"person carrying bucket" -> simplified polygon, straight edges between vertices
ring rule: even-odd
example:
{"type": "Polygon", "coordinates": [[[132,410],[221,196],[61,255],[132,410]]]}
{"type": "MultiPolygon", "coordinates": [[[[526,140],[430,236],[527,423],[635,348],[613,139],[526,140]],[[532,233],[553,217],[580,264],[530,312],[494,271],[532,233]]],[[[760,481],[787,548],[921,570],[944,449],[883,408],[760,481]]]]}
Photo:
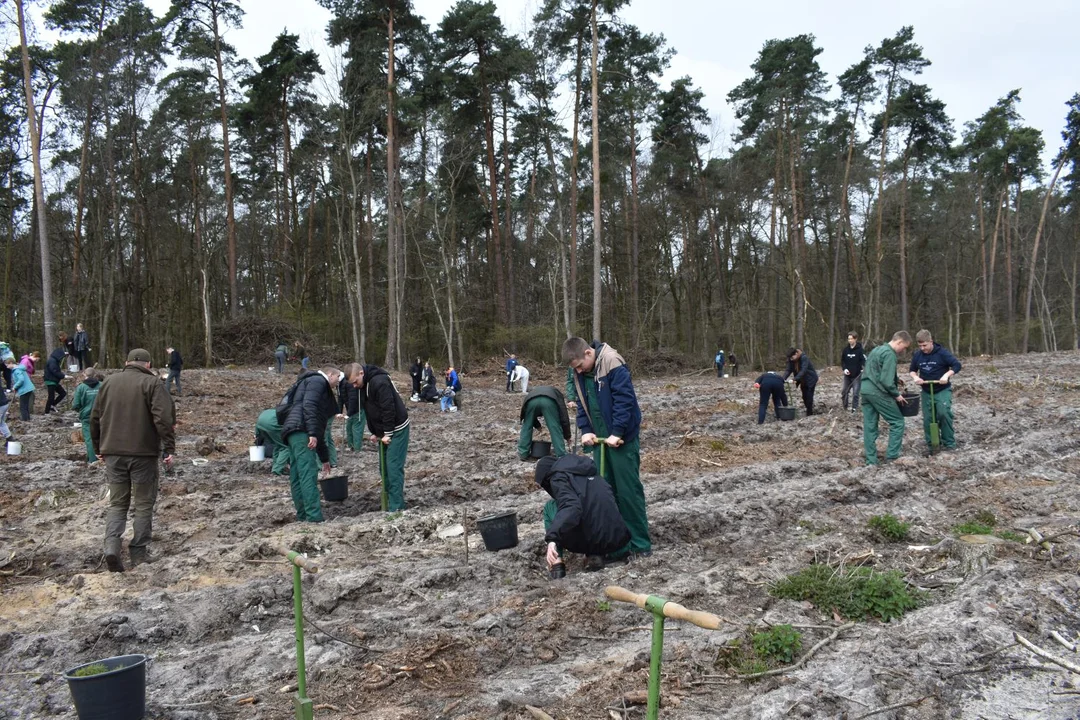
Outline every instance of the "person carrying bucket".
{"type": "Polygon", "coordinates": [[[577,455],[569,455],[558,459],[550,456],[539,459],[535,473],[535,481],[553,498],[544,505],[543,516],[545,527],[546,559],[553,578],[565,576],[565,567],[562,556],[563,550],[586,555],[586,570],[598,570],[604,568],[604,556],[616,553],[631,541],[630,532],[621,514],[610,485],[599,477],[593,459],[577,455]]]}
{"type": "Polygon", "coordinates": [[[289,447],[284,441],[281,434],[281,427],[277,419],[276,409],[271,408],[264,411],[258,416],[255,427],[254,442],[255,446],[263,446],[270,445],[273,459],[272,474],[278,476],[285,475],[289,468],[289,447]]]}
{"type": "Polygon", "coordinates": [[[408,452],[410,432],[410,419],[406,408],[390,377],[384,369],[376,366],[355,364],[350,366],[349,382],[359,390],[359,409],[365,414],[372,441],[378,444],[380,452],[380,466],[385,496],[385,510],[392,512],[405,510],[404,489],[405,475],[404,470],[408,452]]]}
{"type": "Polygon", "coordinates": [[[282,429],[282,437],[289,449],[290,485],[297,521],[304,522],[323,522],[318,479],[320,461],[324,472],[330,470],[330,458],[325,440],[327,423],[337,412],[337,403],[333,390],[338,384],[343,374],[338,368],[328,366],[316,371],[304,371],[276,408],[276,415],[282,429]]]}
{"type": "Polygon", "coordinates": [[[568,412],[562,395],[558,389],[550,386],[536,386],[528,394],[522,405],[520,416],[521,427],[518,445],[518,455],[521,460],[530,460],[533,432],[541,428],[539,417],[543,417],[551,438],[551,446],[556,458],[566,455],[566,443],[572,436],[568,412]]]}
{"type": "Polygon", "coordinates": [[[590,344],[579,336],[564,341],[562,352],[564,360],[573,368],[576,394],[579,399],[576,423],[582,432],[581,441],[586,450],[599,456],[601,475],[611,484],[620,512],[630,531],[631,540],[627,548],[611,556],[612,560],[631,553],[641,558],[652,555],[644,490],[640,480],[640,446],[639,435],[641,416],[629,369],[621,355],[612,347],[598,341],[590,344]]]}
{"type": "Polygon", "coordinates": [[[931,452],[937,443],[932,436],[932,421],[936,420],[941,446],[948,450],[956,449],[951,399],[951,377],[961,371],[962,365],[953,354],[934,341],[931,332],[923,328],[915,335],[918,348],[913,355],[909,368],[910,374],[915,383],[922,387],[921,410],[923,418],[924,437],[927,444],[927,453],[931,452]]]}
{"type": "Polygon", "coordinates": [[[79,413],[82,434],[87,453],[87,461],[89,465],[97,460],[91,434],[90,421],[93,409],[100,387],[101,382],[97,369],[90,367],[84,371],[84,380],[76,388],[72,404],[72,409],[79,413]]]}
{"type": "Polygon", "coordinates": [[[911,336],[902,330],[895,333],[889,343],[876,346],[867,356],[861,382],[864,455],[867,466],[874,466],[879,464],[876,446],[880,419],[884,418],[890,427],[886,461],[895,460],[900,455],[905,427],[905,422],[898,405],[907,403],[898,387],[896,371],[897,357],[910,347],[911,336]]]}

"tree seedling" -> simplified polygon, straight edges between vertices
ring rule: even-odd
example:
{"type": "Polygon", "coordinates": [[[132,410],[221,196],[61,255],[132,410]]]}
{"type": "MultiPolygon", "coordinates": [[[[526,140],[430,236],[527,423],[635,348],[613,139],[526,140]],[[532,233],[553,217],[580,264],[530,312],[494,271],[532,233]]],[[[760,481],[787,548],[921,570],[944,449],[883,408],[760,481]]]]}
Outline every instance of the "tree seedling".
{"type": "MultiPolygon", "coordinates": [[[[72,676],[77,677],[89,677],[105,673],[110,671],[109,667],[102,663],[96,663],[80,668],[73,673],[72,676]]],[[[117,670],[122,668],[118,667],[112,669],[117,670]]]]}

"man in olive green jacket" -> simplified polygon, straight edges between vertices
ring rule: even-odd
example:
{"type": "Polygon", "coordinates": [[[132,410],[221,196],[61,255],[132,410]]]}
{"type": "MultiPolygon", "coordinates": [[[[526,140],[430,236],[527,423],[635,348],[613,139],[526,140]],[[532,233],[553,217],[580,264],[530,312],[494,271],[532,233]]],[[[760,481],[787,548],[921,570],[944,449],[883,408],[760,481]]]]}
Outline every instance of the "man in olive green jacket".
{"type": "Polygon", "coordinates": [[[164,452],[164,464],[171,466],[175,449],[174,425],[176,417],[173,402],[164,385],[151,370],[151,356],[145,348],[130,351],[123,371],[107,378],[102,384],[91,415],[91,439],[99,457],[105,460],[109,493],[109,506],[106,519],[105,560],[110,571],[121,573],[124,569],[120,556],[128,509],[134,495],[133,537],[128,546],[133,567],[147,560],[147,546],[152,536],[152,517],[158,489],[158,460],[164,452]]]}
{"type": "Polygon", "coordinates": [[[867,465],[879,465],[876,445],[881,417],[886,420],[890,428],[886,461],[894,460],[900,456],[905,426],[905,420],[899,409],[898,402],[905,402],[897,386],[897,357],[908,349],[911,343],[911,336],[905,331],[897,331],[889,343],[874,348],[867,357],[861,381],[864,442],[864,452],[867,465]]]}

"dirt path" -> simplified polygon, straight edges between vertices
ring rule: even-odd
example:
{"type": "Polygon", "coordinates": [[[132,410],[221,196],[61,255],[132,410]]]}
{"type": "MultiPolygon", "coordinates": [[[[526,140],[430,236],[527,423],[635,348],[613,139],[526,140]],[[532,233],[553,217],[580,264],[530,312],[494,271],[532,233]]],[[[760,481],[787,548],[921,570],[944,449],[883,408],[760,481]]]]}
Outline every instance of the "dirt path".
{"type": "MultiPolygon", "coordinates": [[[[290,572],[269,550],[282,543],[317,558],[323,571],[305,579],[305,611],[312,624],[352,645],[340,643],[309,624],[307,660],[317,719],[528,718],[523,705],[539,706],[558,720],[621,717],[623,694],[646,688],[650,617],[634,607],[601,602],[608,583],[656,594],[745,623],[711,632],[669,621],[664,658],[664,719],[856,717],[893,703],[922,702],[878,718],[1077,718],[1080,695],[1067,693],[1079,679],[1017,647],[988,654],[1011,643],[1014,630],[1059,656],[1080,660],[1048,636],[1052,630],[1071,640],[1080,633],[1077,537],[1060,536],[1051,555],[1028,543],[1004,542],[982,570],[965,577],[949,554],[910,549],[934,544],[982,510],[993,515],[999,530],[1032,526],[1051,536],[1077,525],[1080,509],[1080,354],[970,360],[955,384],[958,451],[922,459],[921,419],[909,419],[903,461],[876,469],[861,467],[861,422],[839,410],[839,375],[826,370],[817,391],[822,415],[758,427],[752,376],[720,381],[708,374],[637,381],[643,412],[643,477],[656,553],[650,558],[587,575],[576,558],[565,581],[550,582],[544,569],[540,509],[546,498],[514,451],[520,397],[501,392],[502,376],[466,379],[463,412],[440,416],[437,406],[410,404],[413,426],[406,481],[407,512],[389,517],[378,511],[376,453],[342,453],[341,464],[351,477],[348,500],[324,505],[326,524],[294,524],[287,481],[246,460],[254,418],[286,389],[288,380],[259,370],[185,371],[176,471],[164,478],[154,522],[153,563],[123,574],[105,573],[100,552],[104,513],[103,470],[84,466],[70,437],[75,415],[35,419],[29,431],[15,424],[26,453],[0,462],[0,718],[75,718],[61,670],[91,659],[134,652],[150,655],[148,718],[174,719],[291,718],[295,670],[290,572]],[[898,569],[927,592],[925,605],[893,623],[863,622],[837,637],[798,671],[752,683],[726,678],[722,647],[761,622],[835,626],[828,610],[769,596],[768,583],[812,563],[850,561],[872,549],[876,569],[898,569]],[[485,552],[474,519],[506,509],[518,512],[521,543],[511,551],[485,552]],[[886,512],[913,524],[907,543],[883,543],[866,528],[868,517],[886,512]],[[222,445],[205,466],[193,466],[196,441],[207,435],[222,445]],[[469,517],[469,564],[462,537],[445,530],[469,517]]],[[[804,629],[804,650],[832,632],[821,627],[804,629]]]]}

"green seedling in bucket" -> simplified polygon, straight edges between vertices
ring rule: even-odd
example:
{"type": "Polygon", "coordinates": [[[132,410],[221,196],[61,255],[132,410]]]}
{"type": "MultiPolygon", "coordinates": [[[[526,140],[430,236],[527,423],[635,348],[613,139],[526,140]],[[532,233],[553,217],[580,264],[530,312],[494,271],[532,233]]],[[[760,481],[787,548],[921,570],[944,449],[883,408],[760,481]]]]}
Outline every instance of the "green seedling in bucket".
{"type": "Polygon", "coordinates": [[[612,600],[633,604],[653,614],[652,643],[648,689],[647,720],[659,720],[661,665],[665,618],[669,618],[687,621],[706,629],[717,630],[722,623],[735,624],[730,621],[711,613],[689,610],[683,606],[660,597],[634,593],[618,586],[607,586],[604,594],[612,600]]]}
{"type": "Polygon", "coordinates": [[[295,626],[297,665],[297,695],[295,699],[296,720],[313,720],[314,707],[311,699],[307,696],[304,639],[304,622],[302,596],[301,569],[311,573],[318,573],[318,567],[315,563],[296,552],[283,547],[277,547],[274,551],[286,558],[293,567],[294,614],[295,626]]]}

